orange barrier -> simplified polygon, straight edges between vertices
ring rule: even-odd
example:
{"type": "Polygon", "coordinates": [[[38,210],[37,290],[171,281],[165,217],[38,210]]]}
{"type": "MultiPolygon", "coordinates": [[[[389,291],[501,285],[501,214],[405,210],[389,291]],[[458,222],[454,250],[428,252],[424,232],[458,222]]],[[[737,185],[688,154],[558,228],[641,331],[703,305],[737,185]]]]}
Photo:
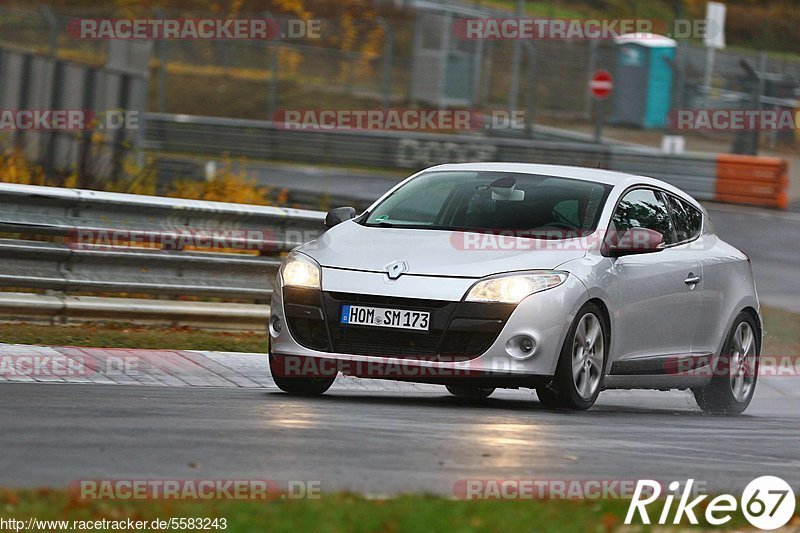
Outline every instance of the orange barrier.
{"type": "Polygon", "coordinates": [[[789,204],[788,191],[788,161],[779,158],[722,154],[718,154],[717,159],[715,200],[717,201],[787,209],[789,204]]]}

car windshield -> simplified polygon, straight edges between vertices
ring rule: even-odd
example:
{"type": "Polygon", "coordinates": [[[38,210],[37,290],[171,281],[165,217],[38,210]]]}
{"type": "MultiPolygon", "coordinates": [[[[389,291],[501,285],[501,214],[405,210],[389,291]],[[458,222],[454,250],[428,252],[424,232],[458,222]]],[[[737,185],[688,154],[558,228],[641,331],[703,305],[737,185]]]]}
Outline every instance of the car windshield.
{"type": "Polygon", "coordinates": [[[437,171],[422,174],[396,190],[368,213],[362,224],[370,226],[490,232],[512,232],[516,235],[538,238],[565,238],[587,234],[594,231],[611,186],[599,183],[551,176],[491,171],[437,171]]]}

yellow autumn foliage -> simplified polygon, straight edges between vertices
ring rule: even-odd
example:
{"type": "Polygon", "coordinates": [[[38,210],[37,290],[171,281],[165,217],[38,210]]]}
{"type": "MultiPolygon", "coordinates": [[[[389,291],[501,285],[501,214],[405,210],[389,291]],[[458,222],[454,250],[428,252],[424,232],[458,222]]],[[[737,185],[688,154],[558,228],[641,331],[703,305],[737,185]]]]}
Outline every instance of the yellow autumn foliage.
{"type": "Polygon", "coordinates": [[[294,15],[304,20],[307,20],[311,18],[311,13],[306,8],[306,2],[303,0],[273,0],[272,3],[278,11],[294,15]]]}
{"type": "Polygon", "coordinates": [[[204,181],[199,181],[192,179],[185,179],[176,181],[167,195],[171,197],[260,205],[270,205],[270,188],[258,185],[253,179],[247,177],[246,169],[234,170],[232,161],[226,157],[212,179],[204,181]]]}
{"type": "MultiPolygon", "coordinates": [[[[274,203],[271,197],[271,189],[257,184],[253,179],[248,178],[246,168],[235,169],[232,161],[226,157],[212,180],[204,181],[189,178],[176,181],[170,188],[166,195],[172,197],[260,205],[270,205],[274,203]]],[[[30,162],[20,148],[8,147],[0,152],[0,182],[45,186],[52,186],[72,188],[78,187],[80,182],[78,173],[75,169],[59,172],[52,176],[48,176],[42,167],[30,162]]],[[[133,157],[129,155],[123,158],[120,172],[117,177],[98,181],[93,188],[104,191],[148,195],[157,195],[158,176],[150,161],[143,165],[138,165],[133,157]]],[[[285,191],[278,191],[276,203],[289,203],[285,191]]]]}
{"type": "Polygon", "coordinates": [[[141,166],[136,163],[133,157],[123,157],[121,171],[119,176],[107,181],[103,185],[103,189],[112,192],[121,192],[133,194],[151,195],[155,195],[157,191],[157,175],[155,170],[150,163],[141,166]]]}
{"type": "Polygon", "coordinates": [[[50,185],[42,168],[29,162],[22,150],[17,148],[8,148],[0,152],[0,181],[7,183],[38,185],[50,185]]]}
{"type": "Polygon", "coordinates": [[[286,48],[280,48],[278,57],[279,65],[279,72],[285,75],[295,76],[302,60],[302,55],[299,51],[286,48]]]}

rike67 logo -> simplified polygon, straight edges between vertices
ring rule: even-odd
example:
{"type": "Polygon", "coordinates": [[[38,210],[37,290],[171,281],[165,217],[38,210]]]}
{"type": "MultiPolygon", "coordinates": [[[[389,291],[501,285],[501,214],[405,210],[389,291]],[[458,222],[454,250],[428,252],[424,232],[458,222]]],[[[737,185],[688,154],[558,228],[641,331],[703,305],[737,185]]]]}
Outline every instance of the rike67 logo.
{"type": "MultiPolygon", "coordinates": [[[[676,480],[668,485],[670,493],[664,498],[661,512],[656,521],[658,525],[679,524],[685,517],[693,526],[699,523],[697,516],[704,504],[704,518],[708,524],[717,526],[727,524],[738,508],[751,525],[762,530],[773,530],[783,527],[791,520],[795,510],[795,495],[790,485],[782,479],[774,476],[762,476],[751,481],[744,490],[740,501],[731,494],[722,494],[701,505],[709,496],[700,495],[692,499],[694,480],[689,478],[683,486],[676,480]]],[[[650,480],[639,480],[626,515],[625,524],[632,524],[638,513],[638,520],[647,525],[651,524],[651,518],[647,508],[661,497],[661,483],[650,480]]]]}

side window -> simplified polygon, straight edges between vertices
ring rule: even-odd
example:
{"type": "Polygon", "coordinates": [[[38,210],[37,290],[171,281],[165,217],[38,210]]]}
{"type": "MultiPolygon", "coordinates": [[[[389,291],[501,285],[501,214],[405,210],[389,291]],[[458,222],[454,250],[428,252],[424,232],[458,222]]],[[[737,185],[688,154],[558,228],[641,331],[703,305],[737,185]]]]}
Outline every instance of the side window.
{"type": "Polygon", "coordinates": [[[693,206],[686,202],[673,196],[668,196],[670,206],[675,224],[676,238],[676,242],[682,242],[694,239],[699,235],[702,227],[702,213],[693,206]]]}
{"type": "Polygon", "coordinates": [[[669,212],[662,194],[650,189],[637,189],[627,193],[619,203],[612,219],[612,223],[616,231],[623,231],[635,228],[644,228],[657,231],[664,235],[664,244],[670,244],[674,242],[672,226],[669,212]]]}

